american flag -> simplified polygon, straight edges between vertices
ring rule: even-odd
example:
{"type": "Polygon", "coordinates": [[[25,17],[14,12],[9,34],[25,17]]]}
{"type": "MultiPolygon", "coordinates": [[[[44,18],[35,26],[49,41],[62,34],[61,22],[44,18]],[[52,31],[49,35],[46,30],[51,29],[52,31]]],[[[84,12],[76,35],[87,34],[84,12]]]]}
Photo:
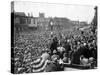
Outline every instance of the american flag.
{"type": "Polygon", "coordinates": [[[41,57],[39,58],[38,58],[33,61],[32,68],[32,72],[45,72],[45,70],[48,60],[46,60],[41,57]]]}

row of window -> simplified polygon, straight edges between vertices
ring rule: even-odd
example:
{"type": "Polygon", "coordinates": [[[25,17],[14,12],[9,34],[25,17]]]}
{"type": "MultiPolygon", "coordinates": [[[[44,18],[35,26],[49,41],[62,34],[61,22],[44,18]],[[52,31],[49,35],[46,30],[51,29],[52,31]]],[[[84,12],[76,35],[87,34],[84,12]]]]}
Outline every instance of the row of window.
{"type": "Polygon", "coordinates": [[[35,19],[27,18],[16,18],[15,21],[15,23],[20,24],[36,24],[35,19]]]}

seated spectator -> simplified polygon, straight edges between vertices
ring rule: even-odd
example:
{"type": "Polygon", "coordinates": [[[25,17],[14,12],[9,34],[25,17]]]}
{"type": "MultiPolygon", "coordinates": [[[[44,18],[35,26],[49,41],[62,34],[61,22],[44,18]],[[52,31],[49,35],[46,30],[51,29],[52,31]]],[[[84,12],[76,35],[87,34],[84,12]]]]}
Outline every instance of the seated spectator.
{"type": "Polygon", "coordinates": [[[84,66],[88,66],[89,64],[89,59],[84,57],[83,54],[80,58],[80,64],[84,66]]]}
{"type": "Polygon", "coordinates": [[[61,64],[60,66],[58,59],[59,61],[59,55],[57,55],[57,51],[55,50],[54,49],[53,54],[51,57],[51,62],[47,65],[46,70],[46,72],[57,71],[63,70],[61,68],[61,64]]]}
{"type": "Polygon", "coordinates": [[[68,63],[68,58],[66,53],[63,54],[63,59],[62,59],[64,63],[68,63]]]}

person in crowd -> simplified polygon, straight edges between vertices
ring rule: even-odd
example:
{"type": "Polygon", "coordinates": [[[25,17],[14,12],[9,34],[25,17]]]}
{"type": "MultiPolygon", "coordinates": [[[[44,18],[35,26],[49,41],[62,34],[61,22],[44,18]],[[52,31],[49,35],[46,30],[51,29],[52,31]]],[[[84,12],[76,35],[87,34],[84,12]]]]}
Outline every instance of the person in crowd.
{"type": "Polygon", "coordinates": [[[66,52],[68,58],[69,55],[69,51],[71,51],[71,48],[70,41],[71,40],[67,39],[64,45],[65,50],[65,54],[66,52]]]}
{"type": "Polygon", "coordinates": [[[63,55],[65,52],[65,48],[60,45],[61,46],[57,47],[57,51],[59,56],[60,56],[61,59],[63,59],[63,55]]]}
{"type": "Polygon", "coordinates": [[[80,50],[79,52],[80,48],[76,49],[75,49],[72,55],[71,65],[72,64],[78,64],[79,65],[80,64],[80,60],[81,52],[80,50]]]}
{"type": "Polygon", "coordinates": [[[51,57],[51,62],[49,62],[46,68],[46,72],[59,71],[63,70],[62,66],[63,65],[59,64],[59,60],[60,58],[58,54],[57,56],[57,51],[55,50],[54,49],[53,54],[51,57]]]}
{"type": "Polygon", "coordinates": [[[64,63],[68,63],[68,58],[66,53],[63,54],[63,59],[62,59],[64,63]]]}
{"type": "Polygon", "coordinates": [[[51,56],[53,54],[53,50],[57,50],[58,42],[58,41],[57,37],[54,37],[53,39],[53,43],[52,41],[50,48],[51,52],[51,56]]]}

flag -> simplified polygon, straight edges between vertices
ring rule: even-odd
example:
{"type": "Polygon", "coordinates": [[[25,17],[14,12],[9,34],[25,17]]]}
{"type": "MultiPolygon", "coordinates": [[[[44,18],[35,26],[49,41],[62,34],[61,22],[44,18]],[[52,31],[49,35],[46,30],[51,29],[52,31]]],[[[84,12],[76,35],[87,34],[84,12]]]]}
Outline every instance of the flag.
{"type": "Polygon", "coordinates": [[[45,68],[47,64],[47,60],[44,60],[42,57],[40,58],[35,59],[32,65],[32,72],[45,72],[45,68]]]}

